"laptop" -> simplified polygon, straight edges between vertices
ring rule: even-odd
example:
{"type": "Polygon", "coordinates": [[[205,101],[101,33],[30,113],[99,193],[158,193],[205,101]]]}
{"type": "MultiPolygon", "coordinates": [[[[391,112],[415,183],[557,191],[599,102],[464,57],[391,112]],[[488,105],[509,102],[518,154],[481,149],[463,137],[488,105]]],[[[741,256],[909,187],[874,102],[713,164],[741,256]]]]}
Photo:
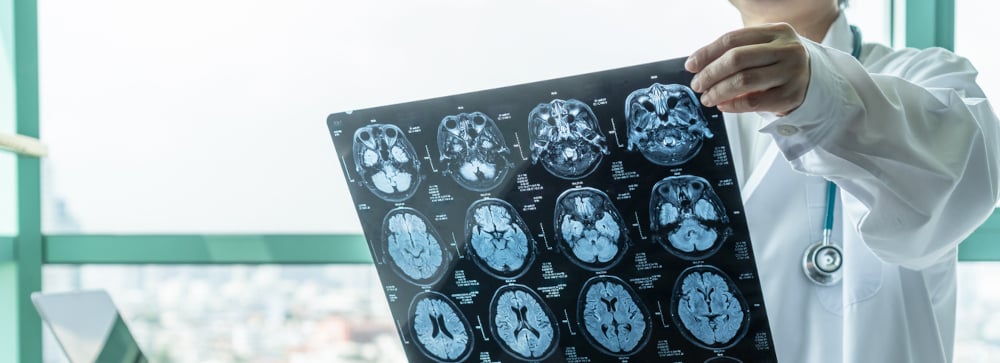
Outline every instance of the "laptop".
{"type": "Polygon", "coordinates": [[[35,307],[44,322],[51,330],[71,363],[145,363],[147,360],[120,315],[110,296],[104,290],[57,293],[34,293],[31,297],[35,307]]]}

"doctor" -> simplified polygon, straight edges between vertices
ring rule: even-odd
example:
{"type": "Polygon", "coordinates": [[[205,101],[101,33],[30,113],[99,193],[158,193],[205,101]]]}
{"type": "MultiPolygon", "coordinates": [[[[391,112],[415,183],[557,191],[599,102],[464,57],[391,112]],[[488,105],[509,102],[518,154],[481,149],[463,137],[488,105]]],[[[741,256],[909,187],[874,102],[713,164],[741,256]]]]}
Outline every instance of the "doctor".
{"type": "Polygon", "coordinates": [[[957,245],[991,214],[997,202],[1000,147],[998,120],[975,81],[977,72],[967,60],[940,48],[894,50],[878,44],[860,44],[841,11],[844,0],[731,0],[741,13],[746,27],[729,33],[693,53],[685,66],[695,74],[691,87],[702,94],[702,102],[728,113],[726,122],[741,185],[776,351],[780,362],[946,362],[952,360],[955,328],[957,245]],[[807,278],[803,268],[804,250],[822,237],[827,206],[832,206],[832,243],[842,248],[842,279],[825,287],[807,278]],[[827,204],[827,180],[834,182],[838,192],[834,204],[827,204]]]}

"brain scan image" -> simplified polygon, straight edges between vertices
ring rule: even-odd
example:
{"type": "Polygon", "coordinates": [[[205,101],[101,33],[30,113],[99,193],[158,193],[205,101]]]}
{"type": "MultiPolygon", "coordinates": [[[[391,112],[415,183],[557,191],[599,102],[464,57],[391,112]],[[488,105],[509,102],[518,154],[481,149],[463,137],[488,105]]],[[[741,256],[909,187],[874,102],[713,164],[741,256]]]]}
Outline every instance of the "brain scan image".
{"type": "Polygon", "coordinates": [[[424,285],[433,283],[443,275],[450,258],[438,233],[425,217],[412,208],[401,207],[391,210],[385,217],[382,229],[385,244],[385,249],[394,267],[401,275],[405,279],[417,285],[424,285]]]}
{"type": "Polygon", "coordinates": [[[699,265],[684,270],[677,279],[672,296],[671,314],[675,324],[686,338],[697,345],[707,349],[726,349],[737,343],[745,334],[748,328],[750,315],[746,301],[732,281],[720,269],[706,265],[699,265]]]}
{"type": "Polygon", "coordinates": [[[420,170],[420,163],[415,149],[402,132],[397,126],[386,124],[373,124],[362,127],[355,132],[353,140],[353,155],[357,172],[361,177],[362,183],[374,194],[381,199],[392,202],[399,202],[410,198],[415,194],[421,181],[420,170]]]}
{"type": "Polygon", "coordinates": [[[706,258],[716,252],[732,232],[725,208],[709,182],[701,177],[685,175],[664,178],[654,185],[650,201],[651,228],[653,240],[659,243],[674,255],[687,260],[698,260],[706,258]]]}
{"type": "Polygon", "coordinates": [[[580,297],[579,320],[583,326],[583,330],[592,343],[606,354],[621,356],[634,354],[643,348],[650,335],[651,327],[651,316],[635,291],[620,278],[605,275],[591,278],[583,286],[580,297]]]}
{"type": "Polygon", "coordinates": [[[704,139],[714,136],[708,127],[708,123],[701,110],[701,105],[693,91],[684,85],[674,84],[664,85],[655,82],[652,86],[632,92],[627,98],[625,111],[628,127],[628,150],[638,150],[650,161],[659,165],[672,166],[681,164],[691,159],[700,151],[704,139]]]}
{"type": "Polygon", "coordinates": [[[449,300],[446,296],[436,292],[422,292],[416,296],[410,306],[409,311],[411,332],[416,344],[425,355],[439,362],[456,362],[463,361],[472,353],[474,342],[474,336],[471,326],[454,303],[449,300]]]}
{"type": "Polygon", "coordinates": [[[486,198],[473,203],[468,210],[466,221],[466,231],[469,253],[478,266],[495,277],[503,279],[511,279],[516,278],[524,274],[534,259],[536,246],[531,234],[522,218],[510,204],[502,200],[490,198],[486,198]]]}
{"type": "Polygon", "coordinates": [[[544,359],[554,352],[558,342],[559,329],[556,318],[535,292],[523,285],[506,285],[498,289],[491,302],[490,308],[491,324],[491,331],[499,341],[502,348],[510,354],[522,360],[538,361],[544,359]]]}
{"type": "Polygon", "coordinates": [[[716,356],[718,357],[713,357],[708,359],[703,363],[744,363],[740,360],[735,358],[724,356],[716,356]]]}
{"type": "Polygon", "coordinates": [[[586,187],[570,189],[562,193],[556,201],[555,220],[555,233],[562,250],[573,262],[589,270],[604,270],[616,264],[627,250],[629,239],[623,218],[608,196],[603,192],[593,188],[586,187]]]}
{"type": "Polygon", "coordinates": [[[596,116],[587,104],[574,99],[566,100],[557,99],[547,103],[541,103],[529,113],[529,131],[532,164],[540,162],[546,170],[557,177],[573,180],[580,179],[592,173],[597,167],[604,155],[609,153],[596,116]]]}
{"type": "Polygon", "coordinates": [[[441,153],[440,160],[445,164],[444,173],[452,177],[460,186],[473,191],[488,191],[498,186],[503,180],[510,168],[507,156],[510,152],[502,134],[494,121],[481,111],[447,116],[443,118],[439,126],[437,135],[438,147],[441,153]]]}

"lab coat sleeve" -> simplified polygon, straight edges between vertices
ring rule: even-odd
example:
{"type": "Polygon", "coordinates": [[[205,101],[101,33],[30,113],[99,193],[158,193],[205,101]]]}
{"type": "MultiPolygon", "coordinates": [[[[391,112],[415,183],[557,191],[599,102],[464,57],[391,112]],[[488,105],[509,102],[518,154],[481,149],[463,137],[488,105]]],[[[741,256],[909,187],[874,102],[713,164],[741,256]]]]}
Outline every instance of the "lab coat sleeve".
{"type": "Polygon", "coordinates": [[[878,72],[871,73],[851,55],[805,40],[810,58],[811,76],[805,100],[799,108],[784,117],[773,118],[761,131],[772,135],[780,149],[793,168],[804,173],[822,176],[832,181],[863,204],[853,220],[860,221],[856,227],[866,244],[883,261],[914,269],[926,268],[953,254],[957,245],[975,230],[993,211],[998,199],[999,142],[997,118],[975,80],[977,72],[968,61],[940,48],[921,50],[908,49],[886,55],[868,66],[878,72]]]}

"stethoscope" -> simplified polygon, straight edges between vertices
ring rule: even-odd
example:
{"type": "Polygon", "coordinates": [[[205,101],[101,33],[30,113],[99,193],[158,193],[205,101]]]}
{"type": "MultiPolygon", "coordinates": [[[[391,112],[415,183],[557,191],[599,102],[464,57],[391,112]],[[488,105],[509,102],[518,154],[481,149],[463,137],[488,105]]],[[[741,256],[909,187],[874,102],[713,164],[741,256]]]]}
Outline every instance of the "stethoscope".
{"type": "MultiPolygon", "coordinates": [[[[806,277],[813,282],[822,286],[829,286],[840,282],[842,278],[843,252],[840,247],[832,243],[831,238],[834,222],[837,188],[833,182],[827,181],[827,195],[824,225],[823,229],[822,240],[811,245],[806,249],[803,258],[803,267],[806,277]]],[[[861,34],[859,29],[852,25],[850,29],[853,36],[853,43],[852,56],[860,61],[861,47],[861,34]]]]}

